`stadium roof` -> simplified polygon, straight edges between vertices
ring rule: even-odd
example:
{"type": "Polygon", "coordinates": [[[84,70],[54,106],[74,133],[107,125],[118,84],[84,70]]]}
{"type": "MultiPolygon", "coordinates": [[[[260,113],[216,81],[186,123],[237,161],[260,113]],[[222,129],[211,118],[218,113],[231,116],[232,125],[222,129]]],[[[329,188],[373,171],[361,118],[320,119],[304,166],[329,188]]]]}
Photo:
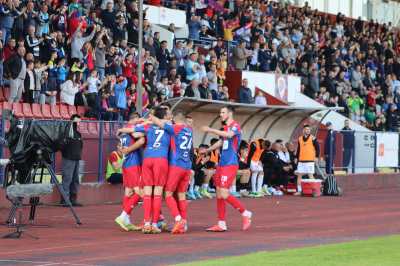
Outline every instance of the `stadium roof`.
{"type": "Polygon", "coordinates": [[[211,100],[183,97],[166,100],[165,103],[169,103],[172,107],[172,109],[179,108],[189,112],[190,113],[195,111],[198,112],[218,112],[221,107],[229,105],[235,108],[235,113],[244,114],[251,114],[255,112],[260,113],[266,113],[270,112],[274,110],[280,110],[285,111],[307,113],[312,114],[321,111],[339,111],[344,108],[338,107],[333,108],[324,106],[308,107],[287,106],[283,105],[266,105],[246,104],[231,102],[211,100]]]}

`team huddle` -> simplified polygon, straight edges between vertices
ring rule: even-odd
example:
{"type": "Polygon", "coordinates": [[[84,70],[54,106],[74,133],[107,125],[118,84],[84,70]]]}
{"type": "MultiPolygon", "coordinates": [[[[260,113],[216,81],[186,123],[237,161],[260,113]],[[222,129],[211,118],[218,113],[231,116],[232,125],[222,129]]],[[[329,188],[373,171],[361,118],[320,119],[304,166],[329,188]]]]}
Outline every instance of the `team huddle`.
{"type": "MultiPolygon", "coordinates": [[[[141,231],[146,234],[156,234],[165,229],[166,225],[161,211],[162,199],[164,194],[166,204],[175,222],[171,232],[175,234],[181,234],[187,232],[187,208],[186,193],[190,181],[193,155],[193,131],[191,125],[191,119],[187,119],[184,112],[179,110],[174,112],[173,117],[168,106],[161,106],[153,109],[147,120],[142,120],[138,114],[132,114],[127,126],[118,130],[118,135],[121,141],[124,157],[122,169],[125,192],[123,200],[123,211],[114,221],[125,231],[141,231]],[[131,223],[130,218],[133,209],[142,198],[143,202],[144,217],[142,225],[138,226],[131,223]]],[[[202,131],[218,136],[219,140],[203,152],[207,153],[216,150],[220,150],[220,161],[213,178],[216,189],[217,201],[218,224],[206,229],[211,232],[223,232],[227,230],[225,218],[225,208],[227,202],[240,212],[242,216],[242,230],[248,230],[251,224],[252,213],[246,209],[238,199],[230,194],[230,188],[236,177],[238,169],[238,151],[241,138],[241,132],[240,125],[233,120],[233,110],[230,106],[220,109],[220,116],[223,128],[219,130],[207,127],[202,127],[202,131]]]]}

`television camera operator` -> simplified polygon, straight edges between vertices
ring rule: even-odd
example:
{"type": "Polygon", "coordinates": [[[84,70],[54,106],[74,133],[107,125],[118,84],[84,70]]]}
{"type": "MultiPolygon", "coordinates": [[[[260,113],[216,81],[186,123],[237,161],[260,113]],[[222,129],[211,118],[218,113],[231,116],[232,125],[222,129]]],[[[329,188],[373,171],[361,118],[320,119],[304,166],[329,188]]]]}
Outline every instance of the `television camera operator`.
{"type": "MultiPolygon", "coordinates": [[[[71,120],[73,123],[73,127],[72,134],[69,135],[63,148],[61,151],[62,153],[62,185],[64,190],[67,197],[69,197],[73,206],[78,207],[83,206],[77,200],[79,185],[79,163],[82,157],[83,141],[80,133],[78,130],[79,123],[81,120],[80,116],[75,114],[71,116],[71,120]]],[[[60,204],[63,206],[67,206],[64,200],[61,198],[60,204]]]]}

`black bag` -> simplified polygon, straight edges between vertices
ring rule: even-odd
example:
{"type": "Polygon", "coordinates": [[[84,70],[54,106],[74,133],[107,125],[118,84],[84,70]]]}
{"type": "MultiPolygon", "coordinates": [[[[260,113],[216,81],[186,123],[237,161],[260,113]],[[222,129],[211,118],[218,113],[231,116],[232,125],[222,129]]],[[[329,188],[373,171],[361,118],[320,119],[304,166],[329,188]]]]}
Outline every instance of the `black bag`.
{"type": "Polygon", "coordinates": [[[333,175],[331,174],[327,176],[324,182],[323,195],[328,196],[341,196],[342,194],[342,192],[340,188],[337,183],[336,177],[333,175]]]}

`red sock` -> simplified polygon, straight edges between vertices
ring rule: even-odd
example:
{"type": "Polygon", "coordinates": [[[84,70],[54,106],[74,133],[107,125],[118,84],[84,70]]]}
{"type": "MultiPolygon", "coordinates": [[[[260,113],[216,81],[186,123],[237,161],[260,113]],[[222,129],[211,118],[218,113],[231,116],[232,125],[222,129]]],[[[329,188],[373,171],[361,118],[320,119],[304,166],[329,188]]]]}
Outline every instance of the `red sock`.
{"type": "Polygon", "coordinates": [[[179,200],[178,202],[180,214],[181,214],[182,219],[186,220],[187,218],[187,201],[185,200],[179,200]]]}
{"type": "Polygon", "coordinates": [[[132,209],[132,205],[130,203],[131,197],[127,196],[124,196],[123,198],[122,205],[123,209],[128,215],[131,214],[132,209]]]}
{"type": "Polygon", "coordinates": [[[158,222],[160,215],[161,207],[161,203],[162,199],[161,196],[154,196],[153,201],[153,223],[158,223],[158,222]]]}
{"type": "Polygon", "coordinates": [[[180,215],[179,209],[178,208],[177,203],[174,197],[170,196],[165,197],[166,203],[173,217],[175,218],[180,215]]]}
{"type": "Polygon", "coordinates": [[[219,221],[225,221],[225,215],[226,211],[225,200],[221,198],[217,198],[217,209],[218,217],[219,221]]]}
{"type": "Polygon", "coordinates": [[[226,200],[227,202],[241,213],[243,213],[245,211],[245,207],[243,205],[238,199],[231,195],[229,195],[229,196],[226,200]]]}
{"type": "Polygon", "coordinates": [[[145,195],[143,199],[144,217],[144,221],[146,222],[150,222],[151,217],[152,205],[152,200],[151,196],[145,195]]]}
{"type": "Polygon", "coordinates": [[[135,195],[131,196],[128,202],[129,202],[129,206],[131,207],[131,212],[134,206],[135,207],[139,201],[141,197],[137,194],[133,194],[135,195]]]}

